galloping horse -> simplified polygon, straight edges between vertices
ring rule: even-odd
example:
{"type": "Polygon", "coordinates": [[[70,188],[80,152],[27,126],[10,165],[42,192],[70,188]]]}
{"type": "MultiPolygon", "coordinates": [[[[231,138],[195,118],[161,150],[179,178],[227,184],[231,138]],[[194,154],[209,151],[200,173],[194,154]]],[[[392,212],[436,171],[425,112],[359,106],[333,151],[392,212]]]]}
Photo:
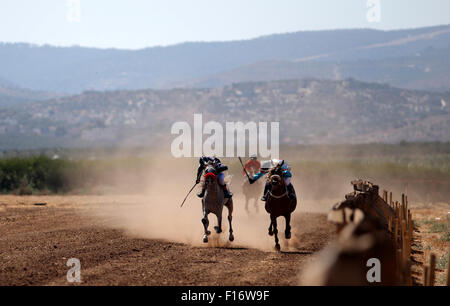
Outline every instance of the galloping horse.
{"type": "Polygon", "coordinates": [[[204,231],[203,242],[206,243],[208,242],[208,237],[211,233],[208,229],[209,224],[208,215],[210,213],[214,213],[217,217],[218,225],[214,227],[216,233],[220,234],[222,231],[222,218],[223,206],[227,206],[228,210],[229,232],[229,240],[232,241],[234,240],[232,225],[232,221],[233,203],[232,198],[226,199],[225,200],[223,190],[217,181],[216,175],[216,171],[213,165],[208,164],[205,170],[204,181],[205,186],[206,184],[206,190],[205,195],[202,199],[202,205],[203,215],[202,222],[204,226],[204,231]]]}
{"type": "Polygon", "coordinates": [[[277,250],[280,250],[279,240],[278,240],[277,217],[283,216],[286,221],[285,236],[286,240],[291,238],[291,228],[290,223],[291,213],[296,209],[297,203],[297,199],[291,199],[288,195],[287,188],[282,177],[281,165],[278,165],[269,171],[268,180],[269,184],[271,184],[271,191],[269,191],[266,197],[267,198],[265,206],[266,211],[270,214],[270,220],[271,220],[268,233],[270,236],[275,235],[275,246],[277,250]]]}
{"type": "MultiPolygon", "coordinates": [[[[245,208],[248,214],[249,213],[250,213],[248,206],[249,201],[253,199],[254,201],[254,206],[257,213],[258,213],[259,209],[258,208],[258,200],[260,196],[261,191],[263,188],[260,181],[255,182],[254,184],[250,184],[249,180],[244,180],[243,184],[242,185],[242,190],[245,197],[245,208]]],[[[249,176],[252,177],[256,173],[249,173],[249,176]]]]}

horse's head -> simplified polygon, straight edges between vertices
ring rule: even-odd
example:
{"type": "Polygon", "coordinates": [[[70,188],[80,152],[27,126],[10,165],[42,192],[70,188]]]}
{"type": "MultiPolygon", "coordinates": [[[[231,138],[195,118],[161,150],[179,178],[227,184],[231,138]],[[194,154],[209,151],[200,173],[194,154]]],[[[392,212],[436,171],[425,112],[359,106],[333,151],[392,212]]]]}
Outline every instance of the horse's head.
{"type": "Polygon", "coordinates": [[[284,183],[280,175],[276,174],[271,174],[268,179],[269,183],[270,184],[274,187],[277,186],[282,186],[283,182],[284,183]]]}
{"type": "Polygon", "coordinates": [[[217,175],[216,170],[214,166],[210,164],[208,164],[205,170],[204,178],[206,186],[210,185],[212,183],[217,181],[216,173],[217,175]]]}
{"type": "Polygon", "coordinates": [[[271,185],[276,185],[282,181],[281,177],[282,179],[283,172],[281,166],[281,164],[276,165],[276,166],[271,168],[268,172],[269,183],[273,184],[271,185]]]}

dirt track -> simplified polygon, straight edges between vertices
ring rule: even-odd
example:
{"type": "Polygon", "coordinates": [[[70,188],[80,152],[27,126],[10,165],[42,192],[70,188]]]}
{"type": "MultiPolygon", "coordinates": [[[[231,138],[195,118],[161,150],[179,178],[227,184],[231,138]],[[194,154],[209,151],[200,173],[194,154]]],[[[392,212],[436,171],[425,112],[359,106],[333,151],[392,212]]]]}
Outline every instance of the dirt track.
{"type": "MultiPolygon", "coordinates": [[[[181,243],[158,239],[158,233],[153,233],[150,238],[142,238],[145,234],[136,234],[119,226],[115,229],[113,217],[107,215],[101,216],[89,212],[113,205],[118,206],[124,204],[109,197],[79,197],[75,196],[31,197],[1,196],[0,201],[0,285],[68,285],[66,274],[69,269],[66,265],[67,259],[74,257],[80,259],[82,267],[81,271],[82,285],[296,285],[304,263],[311,259],[314,253],[321,249],[332,238],[334,228],[326,222],[326,215],[322,213],[313,213],[298,211],[293,217],[293,236],[288,247],[282,243],[282,249],[289,251],[279,253],[274,251],[251,247],[239,242],[240,229],[239,224],[235,226],[236,241],[231,244],[221,242],[204,246],[200,243],[181,243]],[[47,202],[46,206],[35,206],[35,202],[47,202]]],[[[253,229],[259,233],[266,235],[266,225],[253,229]]],[[[201,228],[199,212],[196,212],[195,228],[201,228]]],[[[260,212],[260,219],[265,221],[267,217],[265,212],[260,212]]],[[[245,218],[237,212],[234,219],[245,218]]],[[[285,232],[283,223],[280,232],[285,232]]]]}

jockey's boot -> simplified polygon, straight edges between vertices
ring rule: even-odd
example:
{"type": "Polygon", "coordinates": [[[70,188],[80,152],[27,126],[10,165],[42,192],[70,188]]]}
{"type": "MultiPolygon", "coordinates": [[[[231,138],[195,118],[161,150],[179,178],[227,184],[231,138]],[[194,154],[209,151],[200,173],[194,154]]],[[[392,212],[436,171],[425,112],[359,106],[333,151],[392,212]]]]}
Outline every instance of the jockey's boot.
{"type": "Polygon", "coordinates": [[[225,183],[222,187],[223,187],[224,197],[225,198],[230,198],[232,197],[232,193],[228,191],[228,189],[225,183]]]}
{"type": "Polygon", "coordinates": [[[266,182],[262,198],[261,199],[262,201],[266,201],[266,196],[270,188],[270,184],[267,182],[266,182]]]}
{"type": "Polygon", "coordinates": [[[287,185],[288,195],[291,200],[295,200],[296,198],[296,196],[294,188],[292,184],[290,183],[291,184],[287,185]]]}
{"type": "Polygon", "coordinates": [[[197,193],[197,195],[199,198],[203,198],[205,194],[206,188],[202,188],[201,192],[197,193]]]}

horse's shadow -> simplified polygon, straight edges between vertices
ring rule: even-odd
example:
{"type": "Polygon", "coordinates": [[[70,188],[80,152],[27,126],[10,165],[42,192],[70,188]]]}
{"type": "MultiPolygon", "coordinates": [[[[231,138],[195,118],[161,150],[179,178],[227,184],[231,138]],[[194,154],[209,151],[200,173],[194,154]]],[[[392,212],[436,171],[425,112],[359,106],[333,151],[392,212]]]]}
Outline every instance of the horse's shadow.
{"type": "Polygon", "coordinates": [[[245,247],[238,247],[223,245],[224,246],[216,245],[205,245],[207,246],[197,247],[200,248],[204,248],[206,247],[211,249],[215,249],[232,250],[249,250],[249,248],[245,247]]]}
{"type": "Polygon", "coordinates": [[[248,248],[244,247],[240,247],[224,246],[219,246],[215,247],[212,247],[218,249],[234,250],[248,250],[248,248]]]}
{"type": "Polygon", "coordinates": [[[248,250],[249,248],[241,246],[234,246],[232,242],[225,240],[219,235],[213,234],[210,238],[208,242],[205,246],[212,249],[234,250],[248,250]]]}
{"type": "Polygon", "coordinates": [[[281,254],[291,255],[310,255],[314,253],[314,251],[310,250],[302,250],[301,247],[302,246],[299,240],[295,234],[292,240],[284,240],[283,247],[280,251],[276,250],[281,254]]]}
{"type": "Polygon", "coordinates": [[[300,255],[309,255],[314,253],[311,251],[279,251],[279,253],[284,254],[291,255],[289,254],[300,255]]]}

